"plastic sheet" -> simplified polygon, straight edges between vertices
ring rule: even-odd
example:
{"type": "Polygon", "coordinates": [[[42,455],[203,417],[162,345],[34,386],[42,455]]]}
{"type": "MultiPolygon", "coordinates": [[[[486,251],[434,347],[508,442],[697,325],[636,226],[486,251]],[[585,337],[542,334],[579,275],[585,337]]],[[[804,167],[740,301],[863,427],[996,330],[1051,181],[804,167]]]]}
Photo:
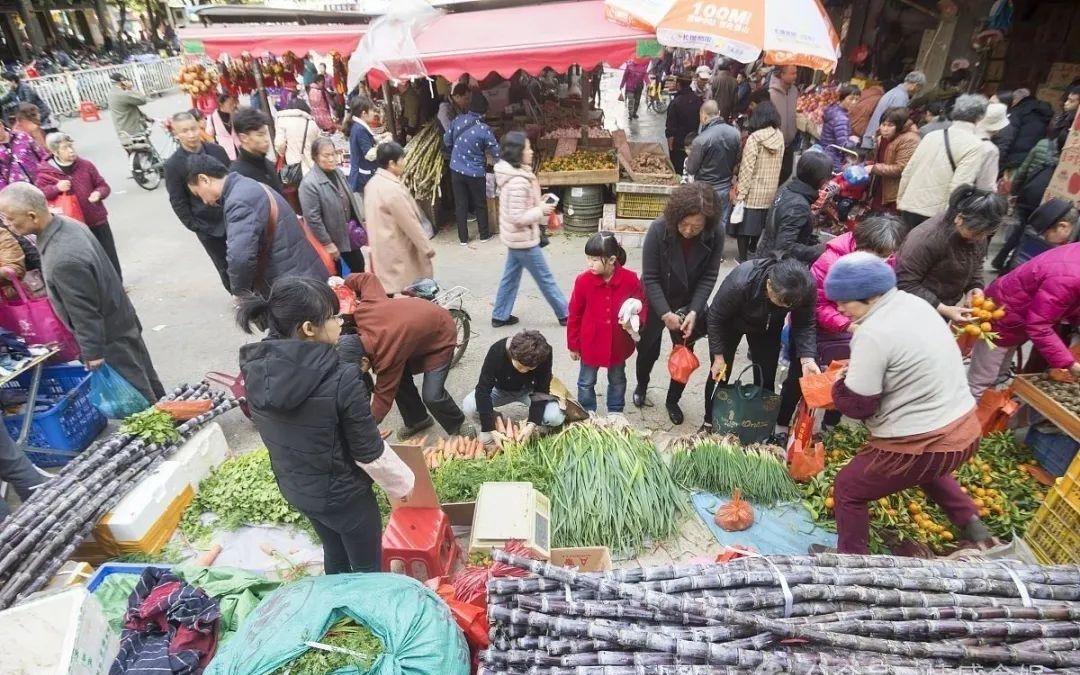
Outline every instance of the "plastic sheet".
{"type": "Polygon", "coordinates": [[[428,73],[415,42],[415,37],[443,14],[422,0],[395,0],[388,11],[370,23],[367,32],[350,58],[348,65],[348,89],[352,90],[371,70],[380,71],[395,80],[406,80],[423,77],[427,77],[428,73]]]}
{"type": "Polygon", "coordinates": [[[754,504],[755,522],[750,528],[739,532],[726,532],[714,522],[714,512],[726,501],[726,497],[721,497],[704,491],[692,494],[692,504],[696,513],[719,543],[728,547],[736,544],[751,547],[763,555],[785,554],[794,555],[806,555],[810,544],[820,544],[835,548],[837,540],[836,534],[827,531],[814,524],[805,508],[798,502],[779,504],[770,508],[754,504]]]}

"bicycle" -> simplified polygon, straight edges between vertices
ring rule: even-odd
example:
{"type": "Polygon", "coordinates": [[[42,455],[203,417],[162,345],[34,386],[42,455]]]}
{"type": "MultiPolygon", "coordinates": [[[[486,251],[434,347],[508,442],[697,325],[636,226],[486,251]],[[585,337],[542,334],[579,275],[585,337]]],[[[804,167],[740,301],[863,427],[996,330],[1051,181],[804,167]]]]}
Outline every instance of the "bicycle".
{"type": "Polygon", "coordinates": [[[431,279],[419,279],[402,291],[402,295],[419,298],[433,302],[449,312],[454,321],[456,329],[456,343],[450,364],[451,368],[457,365],[467,349],[471,336],[471,315],[463,308],[462,298],[470,291],[462,286],[455,286],[445,292],[441,292],[438,283],[431,279]]]}
{"type": "MultiPolygon", "coordinates": [[[[160,185],[164,177],[164,169],[165,159],[163,155],[153,143],[152,134],[153,127],[149,127],[144,133],[132,136],[125,136],[122,140],[122,145],[128,156],[132,177],[139,186],[148,191],[153,191],[160,185]]],[[[175,150],[175,139],[169,149],[175,150]]]]}
{"type": "Polygon", "coordinates": [[[652,76],[647,89],[647,95],[646,104],[647,108],[657,114],[663,114],[667,111],[669,104],[666,88],[663,83],[656,78],[652,76]]]}

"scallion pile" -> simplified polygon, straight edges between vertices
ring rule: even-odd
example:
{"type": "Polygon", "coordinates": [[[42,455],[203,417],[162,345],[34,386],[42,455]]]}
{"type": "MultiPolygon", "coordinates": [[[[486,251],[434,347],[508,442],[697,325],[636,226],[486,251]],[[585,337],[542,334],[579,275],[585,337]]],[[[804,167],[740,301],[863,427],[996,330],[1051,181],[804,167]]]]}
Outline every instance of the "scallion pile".
{"type": "Polygon", "coordinates": [[[783,460],[765,446],[742,447],[734,437],[692,436],[676,443],[671,461],[672,474],[679,484],[689,489],[698,489],[722,495],[730,495],[736,489],[741,489],[744,497],[758,504],[771,505],[778,502],[798,500],[801,496],[800,490],[791,478],[783,460]]]}

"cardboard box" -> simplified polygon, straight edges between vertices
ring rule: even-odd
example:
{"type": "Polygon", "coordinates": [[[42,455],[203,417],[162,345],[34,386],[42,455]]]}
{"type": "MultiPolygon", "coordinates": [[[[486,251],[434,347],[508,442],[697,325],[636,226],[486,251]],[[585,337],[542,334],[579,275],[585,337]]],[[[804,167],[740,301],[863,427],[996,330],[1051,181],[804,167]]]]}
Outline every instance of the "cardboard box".
{"type": "Polygon", "coordinates": [[[412,494],[407,500],[390,500],[392,510],[403,508],[436,508],[440,507],[431,475],[424,460],[423,449],[417,445],[399,445],[390,446],[413,472],[415,476],[415,482],[412,494]]]}
{"type": "Polygon", "coordinates": [[[551,564],[567,567],[573,567],[585,572],[597,572],[610,571],[613,566],[609,547],[585,547],[557,548],[551,550],[550,559],[551,564]]]}
{"type": "Polygon", "coordinates": [[[1058,163],[1044,197],[1044,201],[1056,197],[1070,200],[1080,208],[1080,114],[1074,121],[1058,163]]]}

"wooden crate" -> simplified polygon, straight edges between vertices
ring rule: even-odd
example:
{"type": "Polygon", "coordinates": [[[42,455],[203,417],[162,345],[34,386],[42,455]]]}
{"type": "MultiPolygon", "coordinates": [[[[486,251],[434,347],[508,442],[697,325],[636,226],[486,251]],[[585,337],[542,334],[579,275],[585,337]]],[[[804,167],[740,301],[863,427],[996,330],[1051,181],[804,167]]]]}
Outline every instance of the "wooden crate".
{"type": "Polygon", "coordinates": [[[1080,417],[1063,407],[1037,387],[1032,381],[1032,375],[1020,375],[1014,379],[1013,383],[1015,394],[1030,405],[1063,431],[1080,442],[1080,417]]]}

